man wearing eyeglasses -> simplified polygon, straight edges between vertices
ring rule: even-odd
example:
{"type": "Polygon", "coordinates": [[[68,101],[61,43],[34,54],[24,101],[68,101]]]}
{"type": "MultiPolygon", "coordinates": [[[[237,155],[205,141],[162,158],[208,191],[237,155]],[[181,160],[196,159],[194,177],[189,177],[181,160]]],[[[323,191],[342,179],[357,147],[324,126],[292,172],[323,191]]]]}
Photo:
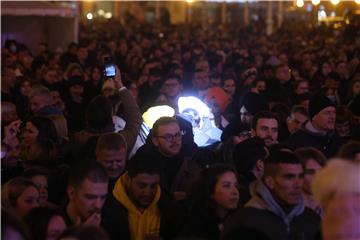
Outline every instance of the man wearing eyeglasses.
{"type": "Polygon", "coordinates": [[[164,117],[155,122],[152,131],[152,143],[156,146],[158,150],[163,156],[170,157],[176,156],[180,152],[182,143],[182,135],[179,124],[175,119],[171,118],[166,118],[164,117]]]}
{"type": "Polygon", "coordinates": [[[155,122],[152,129],[151,138],[151,143],[146,144],[137,151],[149,153],[151,156],[151,161],[154,161],[154,164],[160,164],[162,170],[161,179],[161,184],[162,190],[172,195],[176,200],[180,200],[186,198],[186,193],[190,188],[192,180],[200,170],[200,167],[191,161],[191,158],[186,156],[182,147],[183,145],[183,132],[182,132],[178,122],[175,118],[169,117],[162,117],[155,122]]]}

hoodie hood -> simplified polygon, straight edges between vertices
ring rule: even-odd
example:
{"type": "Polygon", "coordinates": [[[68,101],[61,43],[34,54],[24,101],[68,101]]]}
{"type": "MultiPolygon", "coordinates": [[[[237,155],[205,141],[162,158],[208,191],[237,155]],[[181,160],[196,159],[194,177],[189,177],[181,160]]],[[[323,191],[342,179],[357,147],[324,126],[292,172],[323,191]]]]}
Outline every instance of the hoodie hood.
{"type": "Polygon", "coordinates": [[[265,209],[270,211],[282,218],[287,227],[287,231],[290,232],[290,223],[292,222],[293,218],[297,216],[302,214],[305,208],[304,203],[302,197],[298,204],[294,206],[292,210],[287,214],[280,205],[276,201],[273,197],[269,190],[261,180],[257,180],[250,185],[250,192],[252,197],[249,202],[245,203],[245,207],[251,207],[259,209],[265,209]]]}
{"type": "Polygon", "coordinates": [[[157,204],[159,201],[161,195],[161,191],[159,185],[157,188],[156,194],[154,199],[152,203],[142,212],[138,209],[129,197],[126,190],[126,186],[128,186],[130,182],[130,178],[127,172],[116,181],[113,193],[114,198],[128,210],[129,229],[130,231],[131,239],[138,240],[142,240],[149,236],[159,236],[160,230],[160,212],[157,204]]]}
{"type": "Polygon", "coordinates": [[[307,121],[302,125],[301,130],[305,132],[310,135],[317,137],[331,137],[335,134],[335,130],[332,130],[325,132],[320,131],[316,129],[313,125],[311,121],[307,121]]]}

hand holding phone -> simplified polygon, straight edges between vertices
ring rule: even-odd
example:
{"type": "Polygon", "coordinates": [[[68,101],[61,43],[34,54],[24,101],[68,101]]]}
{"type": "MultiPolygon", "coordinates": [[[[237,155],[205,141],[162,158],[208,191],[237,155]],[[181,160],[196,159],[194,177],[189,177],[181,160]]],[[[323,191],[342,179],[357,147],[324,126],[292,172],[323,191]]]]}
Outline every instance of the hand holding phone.
{"type": "Polygon", "coordinates": [[[111,78],[115,77],[116,73],[115,65],[113,61],[112,57],[106,57],[105,60],[105,77],[107,78],[111,78]]]}

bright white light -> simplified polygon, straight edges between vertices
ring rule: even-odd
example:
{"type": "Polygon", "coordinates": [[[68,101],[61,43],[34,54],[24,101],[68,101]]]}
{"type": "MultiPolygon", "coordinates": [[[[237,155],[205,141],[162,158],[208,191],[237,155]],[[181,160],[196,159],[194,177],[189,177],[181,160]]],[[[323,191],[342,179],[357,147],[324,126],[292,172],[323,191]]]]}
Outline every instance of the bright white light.
{"type": "Polygon", "coordinates": [[[357,4],[360,4],[360,0],[355,0],[356,5],[357,4]]]}
{"type": "Polygon", "coordinates": [[[151,107],[142,115],[144,123],[150,128],[152,128],[154,123],[161,117],[165,117],[165,116],[169,117],[173,117],[175,114],[175,110],[169,106],[165,105],[161,105],[159,106],[151,107]]]}
{"type": "Polygon", "coordinates": [[[86,16],[88,20],[94,19],[93,18],[93,14],[91,13],[87,13],[86,16]]]}
{"type": "Polygon", "coordinates": [[[209,117],[211,111],[210,110],[210,109],[204,102],[197,98],[192,96],[188,96],[190,97],[180,97],[178,101],[178,104],[179,112],[182,113],[187,109],[193,109],[197,111],[199,115],[200,118],[205,117],[209,117]]]}
{"type": "Polygon", "coordinates": [[[178,115],[191,123],[193,127],[194,141],[198,146],[206,146],[212,144],[212,143],[221,141],[220,139],[222,131],[216,127],[214,122],[213,115],[210,110],[210,109],[204,102],[197,98],[192,96],[187,97],[180,97],[178,101],[178,107],[180,115],[178,115]]]}
{"type": "Polygon", "coordinates": [[[195,1],[193,0],[186,0],[187,3],[193,3],[195,1]]]}
{"type": "Polygon", "coordinates": [[[335,5],[339,4],[340,0],[330,0],[330,2],[334,5],[335,5]]]}
{"type": "Polygon", "coordinates": [[[326,19],[327,15],[325,11],[326,10],[319,10],[318,13],[318,20],[320,21],[326,19]]]}
{"type": "Polygon", "coordinates": [[[298,5],[296,6],[300,8],[304,6],[304,1],[302,0],[297,0],[296,5],[298,5]]]}
{"type": "Polygon", "coordinates": [[[105,13],[104,17],[108,19],[110,19],[112,17],[112,13],[110,12],[106,12],[108,13],[105,13]]]}
{"type": "Polygon", "coordinates": [[[106,12],[102,9],[99,9],[98,11],[98,15],[103,16],[105,13],[106,12]]]}
{"type": "Polygon", "coordinates": [[[315,5],[316,5],[320,4],[320,0],[312,0],[312,4],[315,5]]]}

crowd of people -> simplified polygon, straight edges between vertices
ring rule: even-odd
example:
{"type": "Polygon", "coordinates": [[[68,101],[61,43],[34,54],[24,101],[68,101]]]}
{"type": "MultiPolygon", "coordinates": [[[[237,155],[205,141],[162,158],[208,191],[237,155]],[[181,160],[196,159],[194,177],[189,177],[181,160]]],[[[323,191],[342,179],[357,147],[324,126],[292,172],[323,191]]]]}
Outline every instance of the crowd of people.
{"type": "Polygon", "coordinates": [[[17,40],[8,40],[2,48],[1,63],[1,178],[2,190],[1,199],[2,239],[46,240],[67,239],[105,240],[130,239],[134,240],[167,239],[208,239],[341,240],[360,239],[360,141],[360,29],[351,25],[335,29],[324,26],[310,27],[302,23],[287,23],[271,36],[266,36],[263,22],[254,23],[250,27],[181,25],[164,26],[130,24],[124,27],[114,22],[104,22],[81,30],[79,43],[71,42],[66,50],[50,50],[46,43],[40,43],[35,53],[17,40]],[[193,96],[205,103],[211,111],[210,122],[205,122],[203,116],[189,108],[186,117],[179,110],[179,97],[193,96]],[[209,125],[221,133],[221,139],[208,139],[202,147],[195,143],[194,135],[209,125]],[[169,116],[160,111],[152,124],[145,125],[144,113],[156,106],[166,106],[174,110],[169,116]],[[105,77],[105,59],[110,57],[115,65],[115,77],[105,77]]]}

